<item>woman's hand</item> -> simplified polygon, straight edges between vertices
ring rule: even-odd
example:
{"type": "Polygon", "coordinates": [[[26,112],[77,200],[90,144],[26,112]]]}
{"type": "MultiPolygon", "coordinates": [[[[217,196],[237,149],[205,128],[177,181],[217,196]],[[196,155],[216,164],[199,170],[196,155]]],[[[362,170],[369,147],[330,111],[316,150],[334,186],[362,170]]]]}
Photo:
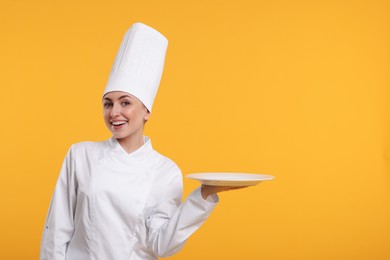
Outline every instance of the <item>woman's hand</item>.
{"type": "Polygon", "coordinates": [[[216,186],[206,185],[202,185],[201,188],[201,194],[204,200],[205,199],[206,199],[209,195],[219,193],[224,191],[228,191],[233,190],[246,188],[249,186],[216,186]]]}

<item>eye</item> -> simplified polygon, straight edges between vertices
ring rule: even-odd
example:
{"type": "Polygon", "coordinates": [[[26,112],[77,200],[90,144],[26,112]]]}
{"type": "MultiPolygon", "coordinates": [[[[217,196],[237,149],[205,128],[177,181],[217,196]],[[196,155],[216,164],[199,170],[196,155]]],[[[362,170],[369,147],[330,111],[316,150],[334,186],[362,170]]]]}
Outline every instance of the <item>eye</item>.
{"type": "Polygon", "coordinates": [[[121,102],[122,107],[123,106],[126,106],[132,104],[128,101],[125,101],[121,102]]]}
{"type": "Polygon", "coordinates": [[[108,108],[112,107],[112,103],[110,102],[105,102],[103,105],[104,108],[108,108]]]}

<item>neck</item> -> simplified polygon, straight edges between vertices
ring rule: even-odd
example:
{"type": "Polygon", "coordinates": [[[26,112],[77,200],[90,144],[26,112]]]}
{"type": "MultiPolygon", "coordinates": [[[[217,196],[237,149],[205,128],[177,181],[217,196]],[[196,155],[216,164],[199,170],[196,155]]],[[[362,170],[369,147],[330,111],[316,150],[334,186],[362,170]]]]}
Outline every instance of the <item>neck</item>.
{"type": "Polygon", "coordinates": [[[131,137],[125,138],[117,139],[118,142],[127,153],[129,154],[135,151],[140,148],[144,144],[143,135],[135,137],[131,137]]]}

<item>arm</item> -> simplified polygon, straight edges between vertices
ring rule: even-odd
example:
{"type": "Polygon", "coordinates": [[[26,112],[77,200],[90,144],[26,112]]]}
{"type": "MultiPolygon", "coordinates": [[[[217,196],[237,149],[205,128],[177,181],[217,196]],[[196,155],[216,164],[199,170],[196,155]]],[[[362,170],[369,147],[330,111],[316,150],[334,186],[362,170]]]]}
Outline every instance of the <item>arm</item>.
{"type": "Polygon", "coordinates": [[[210,214],[217,204],[219,198],[215,195],[211,195],[206,200],[202,198],[201,192],[201,188],[198,188],[191,193],[184,202],[180,205],[182,190],[182,175],[177,167],[175,177],[170,180],[168,184],[162,184],[161,188],[164,188],[164,193],[158,195],[163,198],[152,212],[148,218],[146,225],[148,229],[148,242],[155,253],[162,257],[171,255],[179,251],[184,245],[187,239],[200,227],[210,214]]]}
{"type": "Polygon", "coordinates": [[[72,237],[74,226],[73,220],[76,201],[76,193],[77,185],[74,170],[74,162],[72,148],[72,146],[67,154],[62,166],[59,177],[56,184],[54,193],[52,197],[44,228],[40,252],[40,260],[61,260],[65,259],[65,254],[67,246],[72,237]]]}

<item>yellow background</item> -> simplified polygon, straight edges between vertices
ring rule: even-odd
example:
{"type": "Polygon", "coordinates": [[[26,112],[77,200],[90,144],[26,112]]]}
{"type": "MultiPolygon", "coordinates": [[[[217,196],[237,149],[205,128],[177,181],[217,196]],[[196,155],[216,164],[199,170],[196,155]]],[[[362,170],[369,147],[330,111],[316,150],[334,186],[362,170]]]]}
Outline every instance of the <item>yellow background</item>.
{"type": "MultiPolygon", "coordinates": [[[[88,140],[103,140],[111,137],[103,124],[100,99],[114,59],[124,33],[132,23],[139,21],[149,24],[165,34],[170,41],[164,73],[151,120],[147,125],[146,134],[152,137],[154,148],[177,162],[185,175],[192,172],[213,171],[235,171],[273,174],[277,179],[248,189],[221,194],[221,202],[201,229],[192,236],[183,250],[170,259],[202,259],[333,260],[390,260],[390,134],[389,130],[390,66],[390,6],[388,1],[284,1],[280,0],[188,1],[75,1],[33,1],[1,0],[0,5],[1,133],[0,259],[37,259],[42,229],[48,206],[63,158],[71,143],[88,140]]],[[[198,186],[197,181],[185,180],[185,196],[198,186]]]]}

